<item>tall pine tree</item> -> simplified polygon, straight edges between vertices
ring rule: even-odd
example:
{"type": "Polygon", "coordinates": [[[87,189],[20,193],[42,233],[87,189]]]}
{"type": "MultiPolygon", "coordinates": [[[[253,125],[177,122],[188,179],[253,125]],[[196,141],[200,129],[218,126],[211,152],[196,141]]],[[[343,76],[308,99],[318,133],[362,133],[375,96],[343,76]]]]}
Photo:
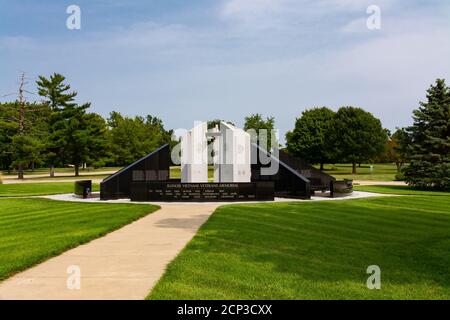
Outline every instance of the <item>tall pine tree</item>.
{"type": "Polygon", "coordinates": [[[63,109],[67,107],[73,107],[74,103],[74,99],[77,95],[77,92],[71,91],[70,85],[64,83],[65,78],[62,74],[55,73],[48,78],[39,75],[39,79],[36,82],[39,95],[44,98],[44,102],[50,107],[51,113],[48,119],[50,132],[46,145],[47,145],[47,157],[50,164],[50,177],[54,177],[54,168],[57,163],[61,164],[63,157],[63,146],[60,144],[62,141],[59,135],[60,128],[54,126],[63,119],[62,114],[63,109]]]}
{"type": "Polygon", "coordinates": [[[80,105],[74,102],[77,92],[70,92],[71,86],[64,83],[65,77],[59,74],[54,74],[49,79],[40,76],[37,82],[39,94],[47,100],[43,101],[50,106],[52,113],[49,119],[50,132],[47,146],[48,152],[48,157],[52,159],[52,164],[57,163],[63,165],[70,164],[74,166],[75,172],[75,176],[79,176],[79,168],[85,163],[96,164],[102,162],[107,153],[105,149],[107,145],[106,134],[107,129],[105,121],[99,115],[87,113],[91,103],[80,105]]]}
{"type": "Polygon", "coordinates": [[[409,147],[411,158],[411,164],[404,169],[405,180],[408,184],[419,187],[443,189],[450,190],[450,90],[443,79],[438,79],[435,85],[430,87],[427,92],[427,102],[421,102],[418,109],[413,111],[414,124],[407,129],[411,143],[409,147]]]}

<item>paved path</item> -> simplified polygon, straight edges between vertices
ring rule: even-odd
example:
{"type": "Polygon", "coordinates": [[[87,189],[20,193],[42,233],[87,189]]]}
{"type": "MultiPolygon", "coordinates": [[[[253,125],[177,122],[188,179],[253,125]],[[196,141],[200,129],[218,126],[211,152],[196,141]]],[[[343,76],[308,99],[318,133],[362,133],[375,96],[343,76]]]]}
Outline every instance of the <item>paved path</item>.
{"type": "Polygon", "coordinates": [[[187,205],[163,205],[160,210],[103,237],[71,250],[12,277],[0,284],[0,299],[129,299],[143,299],[162,275],[167,265],[180,251],[195,234],[198,229],[209,217],[219,204],[205,204],[185,206],[187,205]],[[69,276],[66,269],[72,265],[79,266],[81,271],[81,290],[71,290],[67,288],[67,280],[69,276]]]}
{"type": "Polygon", "coordinates": [[[200,206],[216,204],[217,206],[231,204],[241,204],[262,203],[285,202],[297,202],[320,201],[334,201],[355,199],[364,198],[384,196],[391,196],[393,195],[358,191],[353,191],[353,194],[340,197],[330,198],[328,193],[311,197],[311,200],[280,198],[276,197],[274,201],[249,201],[241,202],[237,201],[233,202],[186,202],[182,203],[178,202],[134,202],[129,199],[110,200],[104,201],[99,199],[99,193],[94,193],[97,197],[86,199],[76,197],[72,194],[62,194],[43,196],[33,196],[37,198],[44,198],[52,200],[75,202],[83,202],[100,203],[104,204],[109,203],[111,204],[118,203],[153,204],[161,206],[180,205],[188,207],[193,206],[200,206]]]}
{"type": "Polygon", "coordinates": [[[401,181],[384,181],[366,180],[354,180],[353,183],[355,185],[378,185],[397,186],[407,186],[407,184],[405,182],[401,181]]]}
{"type": "Polygon", "coordinates": [[[43,174],[25,175],[24,180],[19,180],[16,175],[11,175],[3,176],[3,184],[13,184],[36,183],[53,183],[72,182],[85,179],[91,180],[95,183],[99,183],[106,177],[116,172],[117,171],[81,171],[80,176],[76,177],[72,173],[68,172],[56,172],[54,178],[50,178],[48,172],[47,174],[43,174]]]}

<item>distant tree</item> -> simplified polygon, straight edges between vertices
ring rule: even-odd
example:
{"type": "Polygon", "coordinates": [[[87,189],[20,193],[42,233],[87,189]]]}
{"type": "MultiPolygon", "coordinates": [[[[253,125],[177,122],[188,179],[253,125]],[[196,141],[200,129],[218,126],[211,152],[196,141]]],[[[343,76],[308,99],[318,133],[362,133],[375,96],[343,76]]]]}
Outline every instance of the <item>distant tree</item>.
{"type": "Polygon", "coordinates": [[[141,117],[127,117],[122,115],[118,112],[111,112],[108,121],[108,125],[110,129],[108,135],[113,162],[118,165],[126,165],[146,155],[152,151],[165,144],[173,145],[172,138],[173,130],[166,131],[161,120],[155,117],[149,116],[145,118],[141,117]]]}
{"type": "Polygon", "coordinates": [[[350,107],[342,107],[337,112],[331,121],[327,134],[329,138],[328,142],[329,150],[333,150],[332,153],[337,160],[352,163],[352,173],[356,175],[356,164],[368,161],[383,152],[387,138],[387,133],[383,128],[380,120],[374,117],[371,113],[367,112],[360,108],[350,107]]]}
{"type": "Polygon", "coordinates": [[[18,126],[16,120],[18,116],[17,114],[18,112],[17,102],[8,102],[4,103],[0,103],[0,159],[3,170],[4,169],[10,170],[13,160],[12,156],[11,147],[12,137],[17,134],[18,130],[18,126]]]}
{"type": "Polygon", "coordinates": [[[392,159],[395,164],[397,168],[397,172],[400,173],[404,165],[409,161],[410,157],[410,149],[411,141],[410,137],[404,128],[400,128],[402,129],[397,129],[391,137],[390,140],[391,141],[393,150],[392,155],[392,159]]]}
{"type": "Polygon", "coordinates": [[[249,116],[245,118],[244,130],[246,131],[251,129],[255,130],[258,135],[255,141],[251,142],[258,143],[261,147],[266,148],[270,151],[272,147],[272,132],[275,128],[275,121],[274,117],[268,117],[264,120],[261,114],[256,113],[249,116]],[[267,136],[267,141],[263,141],[263,138],[260,130],[266,130],[267,136]]]}
{"type": "Polygon", "coordinates": [[[388,139],[386,142],[384,151],[373,159],[375,163],[395,163],[397,170],[397,174],[400,175],[401,174],[401,170],[407,161],[408,163],[409,155],[408,148],[410,144],[409,137],[404,128],[398,129],[392,135],[388,133],[388,139]]]}
{"type": "MultiPolygon", "coordinates": [[[[10,152],[11,151],[13,161],[12,166],[19,168],[25,168],[32,163],[41,163],[41,154],[45,146],[35,137],[29,134],[18,134],[12,137],[10,152]]],[[[23,173],[19,173],[19,179],[23,179],[23,173]]]]}
{"type": "Polygon", "coordinates": [[[332,119],[335,113],[331,110],[325,107],[320,108],[314,108],[303,112],[300,118],[297,118],[294,130],[287,133],[286,136],[287,148],[288,152],[309,162],[315,164],[320,164],[320,169],[323,170],[323,165],[331,160],[332,155],[328,149],[327,138],[327,134],[331,119],[332,119]]]}
{"type": "Polygon", "coordinates": [[[24,169],[31,167],[32,169],[37,164],[42,164],[44,156],[43,144],[47,131],[47,127],[45,123],[48,114],[45,106],[40,104],[27,102],[22,100],[0,104],[0,160],[8,170],[12,167],[18,169],[18,179],[24,179],[24,169]]]}
{"type": "Polygon", "coordinates": [[[91,165],[95,168],[102,167],[111,161],[111,157],[112,157],[110,149],[109,140],[108,142],[109,134],[107,124],[104,118],[97,114],[93,113],[87,113],[85,116],[85,120],[87,127],[87,131],[89,143],[88,148],[89,150],[86,156],[85,161],[88,165],[91,165]]]}
{"type": "Polygon", "coordinates": [[[212,129],[217,126],[220,126],[220,122],[225,122],[230,124],[234,126],[235,124],[233,122],[219,119],[213,119],[215,120],[211,120],[207,122],[207,127],[208,129],[212,129]]]}
{"type": "Polygon", "coordinates": [[[430,87],[427,91],[427,102],[420,102],[420,107],[413,111],[414,124],[407,129],[411,141],[409,149],[411,160],[409,166],[403,169],[405,180],[408,184],[414,186],[450,190],[450,89],[443,79],[437,79],[435,85],[430,87]]]}

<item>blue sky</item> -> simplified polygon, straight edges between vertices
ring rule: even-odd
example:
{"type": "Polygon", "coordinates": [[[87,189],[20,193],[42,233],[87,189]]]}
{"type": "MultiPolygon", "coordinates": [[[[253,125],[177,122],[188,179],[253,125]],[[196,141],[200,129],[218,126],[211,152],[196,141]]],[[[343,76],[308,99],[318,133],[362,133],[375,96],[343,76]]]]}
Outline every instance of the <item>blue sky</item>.
{"type": "MultiPolygon", "coordinates": [[[[325,105],[335,110],[344,104],[363,107],[381,119],[385,127],[390,129],[411,124],[411,112],[424,97],[425,91],[437,77],[450,79],[450,1],[442,0],[193,0],[146,0],[113,0],[70,1],[28,0],[14,1],[0,0],[0,96],[16,91],[20,72],[25,71],[30,79],[56,72],[64,74],[73,88],[79,92],[79,102],[92,101],[92,110],[106,116],[112,109],[131,115],[151,114],[162,118],[168,128],[190,128],[195,120],[222,118],[241,125],[245,116],[256,112],[275,117],[281,137],[294,126],[295,119],[306,108],[325,105]],[[66,25],[66,8],[73,3],[81,7],[81,30],[67,30],[66,25]],[[381,10],[381,30],[368,30],[366,26],[368,5],[378,5],[381,10]]],[[[36,91],[31,82],[27,90],[36,91]]]]}

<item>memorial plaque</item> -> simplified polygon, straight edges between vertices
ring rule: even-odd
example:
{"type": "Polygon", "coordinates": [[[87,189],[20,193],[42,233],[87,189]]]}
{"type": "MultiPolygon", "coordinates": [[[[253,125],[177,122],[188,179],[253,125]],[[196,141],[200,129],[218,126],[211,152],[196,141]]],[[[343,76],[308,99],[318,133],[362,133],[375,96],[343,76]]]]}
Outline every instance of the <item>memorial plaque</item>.
{"type": "Polygon", "coordinates": [[[234,183],[184,183],[162,182],[134,182],[131,186],[131,201],[191,201],[195,202],[218,201],[274,201],[274,182],[234,183]]]}

